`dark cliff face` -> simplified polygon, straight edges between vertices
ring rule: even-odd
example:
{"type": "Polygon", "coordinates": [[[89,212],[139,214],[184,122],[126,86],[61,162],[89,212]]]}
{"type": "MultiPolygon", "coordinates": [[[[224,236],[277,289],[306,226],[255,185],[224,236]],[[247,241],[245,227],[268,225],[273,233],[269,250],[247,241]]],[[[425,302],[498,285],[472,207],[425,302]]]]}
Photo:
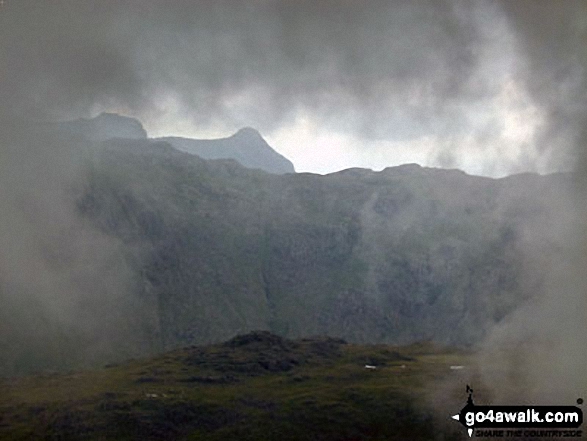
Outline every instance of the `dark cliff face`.
{"type": "MultiPolygon", "coordinates": [[[[149,151],[139,144],[112,141],[102,158],[102,163],[80,205],[84,215],[109,234],[121,237],[128,243],[149,244],[139,266],[150,295],[157,299],[160,338],[164,346],[221,340],[250,329],[267,329],[285,336],[324,334],[360,342],[409,342],[426,338],[449,344],[472,344],[480,340],[493,324],[502,320],[530,295],[524,267],[523,241],[529,240],[529,226],[548,220],[553,213],[547,202],[562,194],[568,176],[534,176],[497,180],[469,176],[461,172],[421,168],[417,166],[389,168],[379,173],[346,171],[326,176],[306,174],[275,176],[247,169],[228,161],[207,161],[172,150],[166,144],[152,144],[149,151]],[[116,183],[108,177],[114,173],[120,178],[116,183]]],[[[545,242],[535,250],[549,254],[552,250],[545,242]]]]}
{"type": "MultiPolygon", "coordinates": [[[[569,175],[522,175],[499,180],[469,176],[457,170],[428,169],[413,165],[389,168],[381,172],[354,169],[328,175],[296,174],[278,175],[243,167],[233,160],[207,160],[177,150],[164,141],[117,139],[77,147],[86,155],[76,168],[76,180],[62,187],[74,202],[78,232],[97,234],[109,243],[110,250],[101,264],[112,278],[119,267],[128,272],[116,298],[122,307],[90,309],[114,295],[101,295],[99,284],[79,297],[81,311],[93,310],[90,333],[113,327],[109,310],[116,310],[129,335],[110,344],[107,359],[192,344],[220,341],[254,329],[268,330],[287,338],[321,334],[357,342],[403,343],[431,339],[441,343],[465,345],[477,343],[494,324],[504,320],[538,290],[543,282],[539,269],[541,262],[556,259],[560,248],[555,229],[548,227],[560,213],[553,202],[563,199],[569,175]]],[[[57,314],[49,314],[40,307],[28,310],[27,320],[10,320],[25,340],[14,353],[6,349],[0,371],[7,373],[43,366],[75,366],[80,353],[75,333],[63,333],[60,325],[49,326],[51,321],[64,319],[57,314]],[[42,322],[47,324],[44,336],[55,347],[67,347],[69,352],[30,357],[26,349],[38,333],[26,331],[42,322]]],[[[4,299],[19,299],[18,292],[11,295],[12,286],[2,283],[0,293],[4,299]]],[[[38,258],[51,257],[52,247],[44,246],[38,258]]],[[[76,237],[68,233],[64,240],[74,249],[76,237]]],[[[59,272],[59,277],[70,277],[70,270],[59,272]]],[[[88,247],[85,256],[95,255],[88,247]]]]}

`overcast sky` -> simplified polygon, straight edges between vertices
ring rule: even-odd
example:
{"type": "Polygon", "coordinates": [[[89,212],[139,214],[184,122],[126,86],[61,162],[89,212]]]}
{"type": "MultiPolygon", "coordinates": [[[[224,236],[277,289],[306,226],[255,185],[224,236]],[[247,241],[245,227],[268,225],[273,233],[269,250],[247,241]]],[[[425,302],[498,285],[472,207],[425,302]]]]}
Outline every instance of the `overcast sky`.
{"type": "Polygon", "coordinates": [[[294,162],[297,171],[325,173],[356,166],[377,169],[408,162],[461,169],[474,174],[498,176],[525,171],[548,172],[572,168],[574,151],[585,146],[587,42],[587,2],[582,0],[484,1],[362,0],[6,0],[0,11],[0,111],[41,119],[67,119],[93,116],[106,110],[140,118],[151,136],[176,135],[202,138],[227,136],[244,126],[256,127],[274,148],[294,162]]]}

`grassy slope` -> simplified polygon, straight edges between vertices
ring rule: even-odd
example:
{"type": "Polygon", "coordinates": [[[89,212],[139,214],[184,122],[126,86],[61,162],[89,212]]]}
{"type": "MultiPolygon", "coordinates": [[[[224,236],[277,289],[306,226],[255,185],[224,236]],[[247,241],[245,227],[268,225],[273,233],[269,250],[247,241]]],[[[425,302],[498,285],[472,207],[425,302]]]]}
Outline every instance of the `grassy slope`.
{"type": "MultiPolygon", "coordinates": [[[[355,440],[432,439],[439,434],[428,406],[429,386],[455,373],[448,366],[466,362],[467,355],[451,351],[441,351],[429,345],[416,345],[400,348],[382,345],[366,346],[346,344],[330,339],[285,340],[267,333],[254,333],[239,337],[220,345],[188,348],[150,359],[132,361],[98,370],[67,374],[42,375],[3,380],[0,385],[0,439],[195,439],[218,440],[355,440]],[[376,370],[365,369],[365,364],[378,365],[376,370]]],[[[460,426],[454,424],[440,439],[461,439],[460,426]]]]}

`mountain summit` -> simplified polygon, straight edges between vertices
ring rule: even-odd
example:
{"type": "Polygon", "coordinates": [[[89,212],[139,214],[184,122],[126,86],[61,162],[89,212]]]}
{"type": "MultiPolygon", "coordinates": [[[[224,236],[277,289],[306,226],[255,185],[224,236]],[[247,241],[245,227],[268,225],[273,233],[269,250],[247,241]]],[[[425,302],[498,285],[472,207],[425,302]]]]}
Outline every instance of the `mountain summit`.
{"type": "MultiPolygon", "coordinates": [[[[246,126],[227,138],[203,140],[179,137],[166,137],[154,139],[171,144],[175,149],[202,157],[204,159],[233,159],[248,168],[259,169],[275,174],[296,173],[293,164],[286,158],[277,152],[267,143],[256,129],[246,126]]],[[[82,118],[74,120],[57,123],[58,130],[85,137],[92,141],[103,142],[113,138],[130,139],[147,139],[147,133],[138,119],[111,113],[102,113],[96,117],[89,119],[82,118]]]]}
{"type": "Polygon", "coordinates": [[[75,120],[58,123],[58,128],[77,135],[81,135],[92,141],[104,141],[115,138],[134,139],[147,139],[147,133],[140,121],[134,118],[120,115],[113,113],[100,113],[97,117],[89,119],[82,118],[75,120]]]}
{"type": "Polygon", "coordinates": [[[245,127],[240,129],[234,134],[230,137],[237,139],[245,141],[265,142],[260,133],[256,129],[249,127],[245,127]]]}
{"type": "Polygon", "coordinates": [[[177,149],[189,153],[197,155],[205,159],[234,159],[246,167],[260,169],[270,173],[278,174],[295,173],[293,165],[290,161],[276,151],[266,142],[258,131],[248,126],[239,130],[230,137],[210,140],[201,140],[177,137],[170,137],[160,138],[160,140],[167,142],[177,149]]]}

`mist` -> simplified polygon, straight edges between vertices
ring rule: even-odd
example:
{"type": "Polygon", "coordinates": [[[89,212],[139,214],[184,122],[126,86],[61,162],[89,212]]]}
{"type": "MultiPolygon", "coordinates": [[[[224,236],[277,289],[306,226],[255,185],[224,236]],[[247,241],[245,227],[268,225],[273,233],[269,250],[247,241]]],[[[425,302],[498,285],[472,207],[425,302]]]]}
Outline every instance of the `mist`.
{"type": "Polygon", "coordinates": [[[92,165],[91,145],[82,139],[61,136],[50,130],[15,119],[3,119],[0,140],[2,159],[0,166],[0,210],[2,214],[0,233],[0,299],[1,303],[0,348],[1,353],[0,372],[4,375],[42,370],[59,370],[100,365],[106,360],[111,361],[144,353],[149,349],[144,318],[136,314],[145,310],[145,304],[138,295],[136,276],[132,270],[127,251],[120,241],[101,232],[80,214],[78,202],[89,183],[92,165]]]}
{"type": "MultiPolygon", "coordinates": [[[[390,2],[310,1],[190,2],[36,1],[6,2],[0,17],[2,86],[0,94],[5,110],[42,118],[62,119],[94,115],[106,109],[138,117],[156,136],[200,133],[226,136],[247,125],[283,144],[286,156],[306,162],[305,156],[325,154],[342,142],[340,153],[375,168],[391,165],[394,150],[407,160],[410,150],[416,162],[445,167],[462,167],[478,174],[501,175],[523,171],[551,172],[572,167],[573,161],[569,144],[575,144],[581,114],[584,56],[581,52],[585,4],[576,0],[553,5],[549,2],[449,1],[390,2]],[[312,138],[300,135],[309,120],[315,137],[328,134],[323,144],[311,146],[312,138]],[[377,165],[377,156],[388,162],[377,165]],[[300,137],[302,146],[290,139],[300,137]]],[[[307,171],[323,169],[315,162],[302,168],[307,171]]]]}
{"type": "MultiPolygon", "coordinates": [[[[587,185],[586,132],[587,123],[586,52],[587,5],[582,1],[418,1],[414,2],[300,1],[146,1],[8,0],[0,11],[0,98],[2,115],[0,197],[2,211],[0,273],[6,323],[26,321],[29,304],[41,309],[65,336],[81,334],[91,342],[88,353],[128,334],[120,317],[131,306],[113,307],[127,302],[134,275],[126,266],[117,241],[100,233],[76,213],[72,188],[84,186],[89,172],[73,141],[28,134],[13,117],[52,122],[110,110],[141,118],[149,131],[160,132],[183,123],[202,131],[234,131],[246,124],[271,136],[306,119],[322,130],[358,139],[357,147],[342,152],[360,158],[375,154],[371,145],[408,145],[431,166],[456,167],[467,165],[484,172],[561,171],[575,170],[576,183],[556,208],[560,216],[554,223],[524,226],[525,279],[531,291],[533,277],[546,281],[528,302],[496,328],[481,348],[480,359],[485,368],[484,381],[502,398],[574,400],[584,393],[586,353],[583,340],[587,330],[585,190],[587,185]],[[114,310],[112,333],[96,332],[92,327],[95,310],[106,317],[114,310]],[[544,238],[559,252],[540,257],[544,238]],[[514,398],[507,393],[504,385],[514,386],[514,398]]],[[[45,334],[42,322],[23,327],[7,325],[1,334],[4,346],[36,341],[45,334]]],[[[328,152],[295,145],[304,155],[317,157],[328,152]]]]}
{"type": "Polygon", "coordinates": [[[584,337],[587,333],[587,286],[585,276],[585,258],[587,251],[585,216],[586,173],[585,164],[586,156],[587,92],[585,74],[587,55],[584,47],[587,11],[584,4],[541,2],[530,8],[521,3],[504,3],[504,9],[515,26],[528,61],[520,75],[535,102],[541,106],[546,118],[532,141],[537,149],[552,164],[573,164],[573,184],[567,191],[565,197],[551,203],[555,216],[548,222],[524,226],[525,280],[542,279],[546,282],[536,290],[529,284],[531,300],[496,328],[484,344],[480,360],[485,380],[497,398],[510,401],[573,403],[584,395],[587,378],[584,367],[587,361],[587,352],[584,348],[584,337]],[[552,252],[545,253],[545,242],[552,252]]]}
{"type": "Polygon", "coordinates": [[[514,404],[518,402],[538,403],[573,403],[583,395],[587,379],[583,367],[587,361],[583,343],[587,322],[584,267],[585,261],[584,210],[578,195],[568,192],[561,200],[549,201],[550,212],[549,216],[539,218],[540,222],[533,222],[518,226],[519,241],[518,245],[523,257],[520,281],[526,296],[526,301],[492,329],[478,351],[482,382],[492,392],[492,400],[514,404]]]}

